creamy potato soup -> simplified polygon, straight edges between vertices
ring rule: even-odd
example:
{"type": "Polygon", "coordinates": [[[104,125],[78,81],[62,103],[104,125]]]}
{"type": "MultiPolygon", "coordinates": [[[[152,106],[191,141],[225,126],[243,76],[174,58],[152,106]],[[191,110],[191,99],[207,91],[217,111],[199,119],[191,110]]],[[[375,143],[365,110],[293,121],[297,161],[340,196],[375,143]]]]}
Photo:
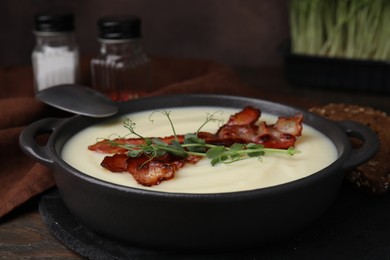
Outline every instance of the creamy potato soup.
{"type": "MultiPolygon", "coordinates": [[[[88,146],[103,138],[113,138],[121,136],[134,137],[122,124],[127,117],[136,123],[135,131],[145,137],[162,137],[172,135],[172,129],[166,116],[161,113],[153,113],[154,110],[130,114],[119,117],[113,120],[89,127],[79,132],[68,141],[62,151],[62,158],[71,166],[88,175],[102,180],[120,185],[167,192],[194,193],[215,193],[248,190],[272,186],[288,182],[305,177],[324,168],[336,160],[337,156],[336,148],[330,140],[321,133],[304,123],[302,135],[298,139],[295,146],[300,153],[293,156],[271,153],[264,155],[261,159],[257,158],[248,159],[229,164],[218,164],[212,167],[209,160],[205,157],[195,165],[187,164],[176,172],[174,179],[162,182],[158,185],[147,187],[140,185],[135,181],[130,173],[113,173],[99,165],[106,154],[102,154],[88,150],[88,146]]],[[[174,124],[177,134],[184,134],[196,131],[205,121],[208,114],[215,113],[214,118],[223,119],[225,124],[228,120],[229,116],[239,111],[238,109],[211,107],[194,107],[190,108],[183,108],[163,109],[171,112],[170,116],[174,124]]],[[[215,133],[222,123],[210,122],[201,130],[215,133]]],[[[265,121],[270,124],[276,122],[277,117],[262,113],[259,121],[265,121]]]]}

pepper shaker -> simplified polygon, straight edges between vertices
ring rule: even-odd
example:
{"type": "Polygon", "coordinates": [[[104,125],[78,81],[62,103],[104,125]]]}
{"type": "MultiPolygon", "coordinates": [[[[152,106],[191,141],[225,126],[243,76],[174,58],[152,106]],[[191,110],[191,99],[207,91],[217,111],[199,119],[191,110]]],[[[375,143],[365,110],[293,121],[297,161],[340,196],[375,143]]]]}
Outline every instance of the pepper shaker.
{"type": "Polygon", "coordinates": [[[151,88],[151,65],[148,56],[144,53],[141,41],[141,18],[134,16],[108,16],[98,20],[97,24],[99,33],[100,51],[99,55],[95,58],[91,60],[91,70],[92,84],[93,88],[105,94],[115,101],[124,101],[145,95],[151,88]]]}

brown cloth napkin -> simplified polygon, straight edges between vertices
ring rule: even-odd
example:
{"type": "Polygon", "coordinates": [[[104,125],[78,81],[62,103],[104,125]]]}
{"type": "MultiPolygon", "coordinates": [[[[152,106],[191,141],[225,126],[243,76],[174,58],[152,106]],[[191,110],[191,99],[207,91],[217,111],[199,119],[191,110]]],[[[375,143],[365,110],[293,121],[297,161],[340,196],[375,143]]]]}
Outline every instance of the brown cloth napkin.
{"type": "MultiPolygon", "coordinates": [[[[60,111],[48,107],[34,98],[32,92],[32,77],[31,68],[4,71],[0,69],[0,87],[3,91],[0,96],[0,218],[31,198],[50,188],[55,186],[53,175],[49,169],[23,154],[18,143],[19,134],[25,126],[41,118],[63,115],[60,111]]],[[[208,60],[171,58],[153,57],[152,62],[154,92],[149,95],[160,95],[186,93],[214,93],[232,95],[251,95],[251,88],[242,83],[234,71],[227,66],[208,60]]],[[[82,64],[82,80],[84,84],[89,85],[88,61],[82,64]]]]}

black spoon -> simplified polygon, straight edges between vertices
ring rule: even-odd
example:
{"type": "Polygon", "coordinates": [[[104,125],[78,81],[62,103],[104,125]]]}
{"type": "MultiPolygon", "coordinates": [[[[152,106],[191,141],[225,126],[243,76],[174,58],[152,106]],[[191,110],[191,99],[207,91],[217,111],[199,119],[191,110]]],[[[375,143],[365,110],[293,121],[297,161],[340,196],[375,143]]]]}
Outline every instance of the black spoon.
{"type": "Polygon", "coordinates": [[[62,110],[76,114],[92,117],[107,117],[115,114],[118,112],[118,108],[115,102],[111,100],[106,96],[87,87],[81,85],[71,84],[65,84],[54,86],[40,91],[35,95],[38,99],[47,104],[62,110]]]}

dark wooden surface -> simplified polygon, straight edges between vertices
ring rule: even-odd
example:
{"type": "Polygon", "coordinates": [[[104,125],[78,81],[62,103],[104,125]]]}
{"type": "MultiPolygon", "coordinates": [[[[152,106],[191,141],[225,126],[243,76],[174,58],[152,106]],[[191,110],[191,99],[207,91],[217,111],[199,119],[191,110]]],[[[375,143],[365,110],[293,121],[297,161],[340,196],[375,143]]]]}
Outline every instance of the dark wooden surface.
{"type": "Polygon", "coordinates": [[[82,257],[68,249],[63,245],[53,236],[49,232],[49,231],[44,224],[38,211],[39,195],[3,218],[0,222],[0,259],[82,259],[82,257]]]}
{"type": "MultiPolygon", "coordinates": [[[[82,257],[68,249],[49,233],[40,216],[38,210],[39,196],[37,196],[9,214],[0,219],[0,259],[81,259],[82,257]]],[[[345,91],[334,91],[312,88],[298,88],[290,86],[285,80],[281,69],[261,68],[241,68],[236,70],[244,81],[253,88],[253,93],[249,94],[254,97],[287,104],[304,108],[308,108],[312,106],[326,104],[332,102],[341,102],[350,103],[373,107],[384,111],[390,113],[390,99],[389,95],[343,92],[345,91]]],[[[17,69],[2,70],[3,76],[2,88],[4,83],[12,84],[13,77],[18,73],[17,69]]]]}

